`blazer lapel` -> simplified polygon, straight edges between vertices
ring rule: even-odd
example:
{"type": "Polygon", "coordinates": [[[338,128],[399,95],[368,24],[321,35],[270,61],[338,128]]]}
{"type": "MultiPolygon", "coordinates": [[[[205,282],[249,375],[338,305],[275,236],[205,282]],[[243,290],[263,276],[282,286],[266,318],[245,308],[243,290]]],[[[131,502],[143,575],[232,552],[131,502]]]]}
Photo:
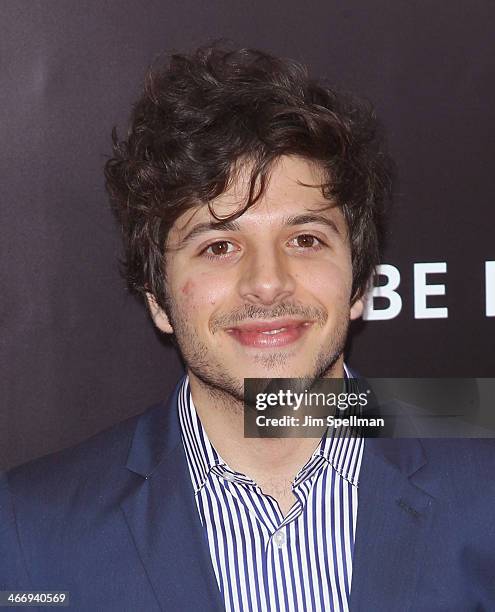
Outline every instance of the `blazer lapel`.
{"type": "Polygon", "coordinates": [[[414,476],[426,463],[422,445],[417,439],[377,439],[366,439],[359,485],[359,500],[353,564],[353,572],[350,605],[351,611],[386,610],[400,610],[405,612],[410,609],[428,537],[434,501],[433,497],[414,484],[414,476]]]}
{"type": "Polygon", "coordinates": [[[177,398],[182,381],[180,381],[167,404],[162,404],[145,413],[138,421],[126,467],[135,474],[136,482],[131,492],[123,501],[121,505],[134,542],[162,610],[193,610],[200,609],[213,612],[225,609],[214,574],[205,533],[199,518],[185,455],[183,450],[177,414],[177,398]]]}

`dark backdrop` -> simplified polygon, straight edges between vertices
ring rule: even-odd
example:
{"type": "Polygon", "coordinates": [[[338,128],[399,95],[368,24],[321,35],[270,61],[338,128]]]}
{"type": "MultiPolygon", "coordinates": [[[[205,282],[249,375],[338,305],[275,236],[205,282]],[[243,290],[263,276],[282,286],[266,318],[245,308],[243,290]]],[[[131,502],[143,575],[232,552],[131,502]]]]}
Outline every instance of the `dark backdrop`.
{"type": "MultiPolygon", "coordinates": [[[[159,340],[141,304],[127,293],[118,273],[119,240],[107,205],[101,169],[110,150],[110,128],[115,124],[124,127],[147,65],[163,50],[188,50],[213,38],[229,38],[242,45],[255,46],[308,63],[314,73],[326,76],[336,87],[351,90],[372,100],[387,130],[391,149],[399,165],[400,186],[383,261],[399,270],[402,307],[393,319],[369,320],[355,328],[347,362],[368,376],[494,376],[495,270],[491,269],[492,283],[486,295],[485,261],[495,261],[493,195],[494,58],[495,4],[489,1],[334,0],[193,1],[10,0],[0,6],[0,77],[2,217],[0,231],[2,384],[0,422],[0,466],[9,466],[69,445],[143,409],[169,393],[182,368],[172,348],[159,340]],[[427,319],[415,312],[414,264],[445,262],[446,273],[427,275],[427,283],[445,285],[445,295],[428,296],[425,306],[448,311],[426,311],[427,319]]],[[[385,298],[374,302],[376,308],[389,306],[385,298]]]]}

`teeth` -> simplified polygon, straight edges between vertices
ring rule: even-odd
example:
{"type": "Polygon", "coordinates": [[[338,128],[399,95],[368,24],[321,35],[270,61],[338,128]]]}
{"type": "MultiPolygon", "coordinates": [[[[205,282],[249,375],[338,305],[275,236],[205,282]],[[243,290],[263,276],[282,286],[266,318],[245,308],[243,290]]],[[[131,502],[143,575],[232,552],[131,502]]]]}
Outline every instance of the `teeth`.
{"type": "Polygon", "coordinates": [[[282,327],[284,328],[274,329],[276,330],[262,331],[261,333],[268,335],[271,335],[279,333],[286,330],[288,328],[282,327]]]}

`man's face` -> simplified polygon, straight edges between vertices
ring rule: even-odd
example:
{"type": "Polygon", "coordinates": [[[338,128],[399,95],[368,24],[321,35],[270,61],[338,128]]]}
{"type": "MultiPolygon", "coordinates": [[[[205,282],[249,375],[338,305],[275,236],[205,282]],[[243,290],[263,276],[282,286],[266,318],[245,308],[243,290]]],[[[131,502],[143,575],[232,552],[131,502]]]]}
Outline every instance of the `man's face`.
{"type": "MultiPolygon", "coordinates": [[[[282,157],[273,167],[268,185],[262,197],[239,218],[220,229],[209,228],[208,224],[215,221],[205,205],[185,213],[176,221],[168,236],[166,262],[168,316],[150,300],[151,311],[156,324],[163,332],[174,332],[190,376],[195,376],[210,387],[223,390],[242,401],[244,378],[342,376],[342,356],[349,320],[362,315],[361,300],[350,307],[352,280],[351,254],[346,222],[340,208],[330,205],[317,186],[323,181],[318,167],[299,157],[282,157]]],[[[240,171],[231,188],[212,202],[216,216],[224,217],[240,209],[247,198],[249,175],[249,166],[240,171]]]]}

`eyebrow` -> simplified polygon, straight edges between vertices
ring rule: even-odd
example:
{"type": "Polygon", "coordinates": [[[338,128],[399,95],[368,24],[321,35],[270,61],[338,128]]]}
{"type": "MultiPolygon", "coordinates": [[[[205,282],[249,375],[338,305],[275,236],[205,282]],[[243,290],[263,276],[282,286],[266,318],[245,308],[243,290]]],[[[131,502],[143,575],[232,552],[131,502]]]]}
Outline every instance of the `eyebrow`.
{"type": "MultiPolygon", "coordinates": [[[[212,222],[214,221],[199,223],[192,228],[180,241],[180,248],[182,248],[188,243],[201,234],[211,231],[240,231],[241,228],[238,222],[225,220],[226,221],[212,222]]],[[[302,213],[304,214],[294,215],[287,217],[282,220],[282,226],[289,227],[313,223],[318,223],[324,225],[332,230],[337,236],[341,237],[342,233],[333,220],[322,214],[314,213],[302,213]]]]}

